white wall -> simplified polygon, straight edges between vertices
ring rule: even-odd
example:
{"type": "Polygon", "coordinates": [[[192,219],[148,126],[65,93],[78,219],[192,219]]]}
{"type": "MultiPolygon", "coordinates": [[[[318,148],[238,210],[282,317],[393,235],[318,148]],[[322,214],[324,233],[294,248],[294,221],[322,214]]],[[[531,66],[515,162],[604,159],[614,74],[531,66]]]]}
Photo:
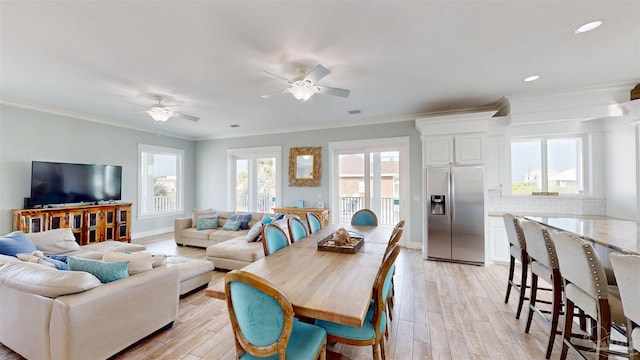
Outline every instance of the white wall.
{"type": "Polygon", "coordinates": [[[604,132],[603,170],[605,181],[605,192],[607,201],[606,206],[606,215],[619,218],[631,220],[638,220],[638,202],[637,204],[638,191],[637,166],[638,166],[636,137],[637,131],[637,125],[631,124],[621,124],[610,129],[604,132]]]}
{"type": "Polygon", "coordinates": [[[195,163],[195,142],[169,137],[62,116],[8,106],[0,104],[0,234],[11,232],[11,209],[23,208],[23,198],[30,196],[31,160],[79,163],[89,163],[123,165],[122,202],[133,202],[132,236],[147,235],[169,231],[173,228],[173,219],[177,216],[165,216],[141,220],[137,219],[137,144],[140,143],[184,149],[185,153],[184,164],[185,181],[184,206],[189,214],[194,206],[195,163]]]}
{"type": "Polygon", "coordinates": [[[404,136],[410,136],[410,160],[411,174],[410,199],[401,199],[401,201],[411,201],[411,214],[409,222],[411,231],[410,242],[420,244],[422,239],[421,180],[421,164],[422,160],[420,139],[413,120],[392,123],[299,132],[206,141],[196,143],[197,158],[196,163],[197,174],[196,179],[196,208],[227,209],[227,173],[226,156],[228,148],[240,148],[281,145],[283,165],[279,171],[283,181],[282,192],[283,190],[282,206],[295,206],[297,200],[304,200],[306,204],[317,204],[319,196],[329,207],[330,193],[328,143],[334,141],[358,140],[404,136]],[[288,161],[289,147],[322,146],[321,187],[288,187],[288,161]],[[416,195],[418,200],[414,201],[416,195]]]}

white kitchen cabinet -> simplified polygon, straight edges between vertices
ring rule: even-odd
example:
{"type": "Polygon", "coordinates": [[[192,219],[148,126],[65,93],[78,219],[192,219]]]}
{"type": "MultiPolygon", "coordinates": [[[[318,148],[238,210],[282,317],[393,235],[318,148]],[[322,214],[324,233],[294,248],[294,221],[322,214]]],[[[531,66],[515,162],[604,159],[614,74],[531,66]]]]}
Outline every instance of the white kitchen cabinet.
{"type": "Polygon", "coordinates": [[[425,166],[450,165],[483,164],[484,160],[484,136],[481,134],[467,134],[463,135],[455,135],[429,136],[425,137],[425,166]]]}
{"type": "Polygon", "coordinates": [[[487,189],[501,189],[502,186],[506,162],[505,161],[505,137],[501,135],[496,136],[488,136],[487,138],[485,164],[485,170],[487,177],[487,189]]]}
{"type": "Polygon", "coordinates": [[[488,216],[489,228],[489,250],[490,254],[489,258],[491,262],[508,263],[510,258],[510,248],[504,223],[503,218],[496,216],[488,216]]]}
{"type": "Polygon", "coordinates": [[[454,160],[454,140],[453,136],[431,136],[426,138],[425,145],[425,165],[452,165],[454,160]]]}

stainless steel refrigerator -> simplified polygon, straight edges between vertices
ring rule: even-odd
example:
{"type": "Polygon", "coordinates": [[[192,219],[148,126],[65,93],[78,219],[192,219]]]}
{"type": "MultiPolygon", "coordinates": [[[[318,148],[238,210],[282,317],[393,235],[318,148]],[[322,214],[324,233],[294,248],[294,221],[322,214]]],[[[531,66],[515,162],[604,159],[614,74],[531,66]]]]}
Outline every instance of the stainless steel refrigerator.
{"type": "Polygon", "coordinates": [[[449,167],[431,167],[427,169],[427,255],[429,259],[461,262],[476,264],[484,264],[485,259],[484,220],[484,178],[482,166],[453,166],[449,167]]]}

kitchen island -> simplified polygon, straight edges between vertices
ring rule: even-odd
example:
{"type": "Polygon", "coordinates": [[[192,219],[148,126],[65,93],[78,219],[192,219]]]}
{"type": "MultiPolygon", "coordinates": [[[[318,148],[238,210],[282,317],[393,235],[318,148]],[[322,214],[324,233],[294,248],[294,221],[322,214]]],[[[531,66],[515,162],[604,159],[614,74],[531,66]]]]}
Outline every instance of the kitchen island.
{"type": "Polygon", "coordinates": [[[640,255],[640,231],[638,222],[605,217],[595,217],[583,216],[579,217],[557,216],[524,216],[525,219],[537,222],[553,230],[570,232],[580,237],[593,243],[596,252],[606,271],[609,284],[615,284],[615,280],[609,259],[609,253],[614,252],[629,254],[635,254],[640,255]]]}

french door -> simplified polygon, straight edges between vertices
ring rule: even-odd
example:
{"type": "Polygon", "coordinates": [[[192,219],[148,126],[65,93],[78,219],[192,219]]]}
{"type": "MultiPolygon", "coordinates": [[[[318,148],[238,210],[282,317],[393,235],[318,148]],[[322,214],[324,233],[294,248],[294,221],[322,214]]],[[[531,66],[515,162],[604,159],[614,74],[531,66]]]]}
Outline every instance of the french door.
{"type": "Polygon", "coordinates": [[[266,148],[230,149],[228,154],[229,174],[229,194],[228,201],[230,208],[237,211],[258,212],[272,212],[273,208],[278,207],[280,194],[281,183],[279,175],[280,153],[280,147],[266,148]]]}
{"type": "Polygon", "coordinates": [[[330,152],[332,156],[332,222],[349,223],[352,215],[358,210],[365,208],[371,209],[376,213],[380,225],[394,226],[400,219],[408,220],[409,206],[409,137],[392,138],[330,143],[330,152]]]}

